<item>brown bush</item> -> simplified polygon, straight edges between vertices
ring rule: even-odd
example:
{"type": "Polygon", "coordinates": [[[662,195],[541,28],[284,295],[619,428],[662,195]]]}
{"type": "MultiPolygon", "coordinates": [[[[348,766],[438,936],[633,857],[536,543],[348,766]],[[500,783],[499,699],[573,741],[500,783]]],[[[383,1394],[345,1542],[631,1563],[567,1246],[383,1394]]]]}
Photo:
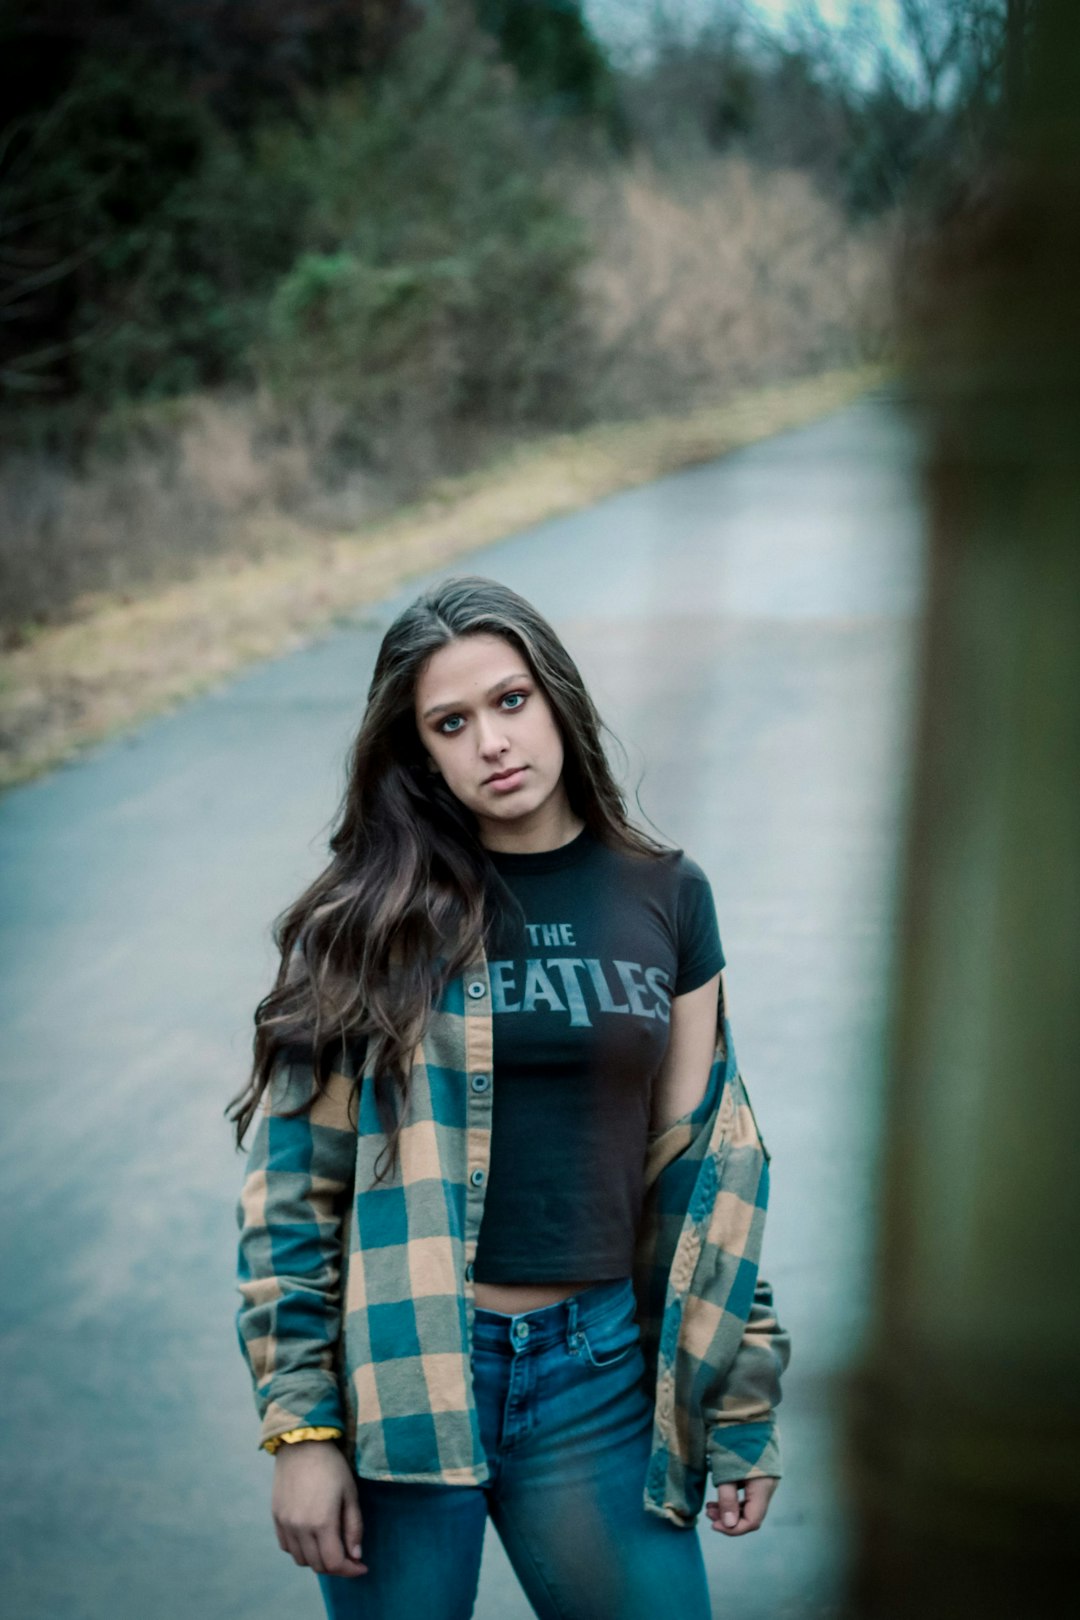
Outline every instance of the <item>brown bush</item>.
{"type": "Polygon", "coordinates": [[[588,277],[594,328],[606,358],[594,382],[593,414],[615,416],[689,407],[741,387],[883,357],[891,325],[888,279],[896,219],[855,228],[803,171],[764,169],[734,157],[696,160],[676,174],[665,173],[648,159],[605,173],[583,173],[563,180],[593,232],[594,254],[588,277]]]}
{"type": "MultiPolygon", "coordinates": [[[[609,170],[562,167],[555,177],[565,198],[588,224],[594,255],[584,275],[591,364],[575,376],[574,424],[690,409],[744,388],[881,358],[888,345],[891,319],[888,279],[897,227],[893,218],[855,228],[802,171],[763,171],[738,158],[697,158],[672,174],[647,159],[609,170]]],[[[138,410],[76,468],[56,452],[12,452],[0,465],[0,628],[10,644],[33,622],[56,622],[75,612],[88,592],[132,590],[192,576],[203,558],[224,553],[248,556],[271,549],[286,517],[288,534],[348,529],[419,493],[427,481],[470,469],[507,444],[506,424],[432,416],[430,390],[411,407],[407,386],[399,409],[381,425],[377,464],[340,455],[341,425],[349,409],[333,396],[308,401],[301,422],[263,396],[196,397],[138,410]]]]}
{"type": "Polygon", "coordinates": [[[315,475],[311,444],[273,416],[257,398],[196,396],[159,410],[138,411],[121,426],[111,424],[107,438],[77,465],[57,450],[12,450],[0,464],[0,629],[7,644],[20,641],[33,624],[61,622],[102,593],[122,593],[191,577],[203,559],[226,552],[251,557],[273,548],[283,515],[319,532],[354,525],[387,508],[393,498],[381,482],[357,468],[332,483],[315,475]]]}

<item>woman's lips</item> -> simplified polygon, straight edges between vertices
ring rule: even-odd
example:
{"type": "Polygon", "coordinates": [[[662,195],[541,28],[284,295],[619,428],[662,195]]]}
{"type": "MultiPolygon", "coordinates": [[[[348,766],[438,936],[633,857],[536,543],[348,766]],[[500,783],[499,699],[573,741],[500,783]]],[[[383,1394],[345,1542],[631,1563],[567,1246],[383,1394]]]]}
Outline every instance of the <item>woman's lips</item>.
{"type": "Polygon", "coordinates": [[[498,792],[508,791],[519,785],[527,767],[519,767],[505,775],[490,779],[486,785],[492,790],[498,792]]]}

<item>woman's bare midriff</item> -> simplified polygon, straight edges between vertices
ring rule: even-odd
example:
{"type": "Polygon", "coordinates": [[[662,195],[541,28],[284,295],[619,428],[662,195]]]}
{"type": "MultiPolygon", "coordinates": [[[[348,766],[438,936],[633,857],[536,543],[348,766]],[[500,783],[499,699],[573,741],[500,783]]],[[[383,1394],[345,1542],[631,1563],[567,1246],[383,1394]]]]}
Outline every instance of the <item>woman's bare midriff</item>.
{"type": "Polygon", "coordinates": [[[474,1282],[475,1304],[481,1308],[511,1315],[518,1314],[554,1303],[592,1286],[592,1282],[587,1280],[578,1282],[509,1285],[474,1282]]]}

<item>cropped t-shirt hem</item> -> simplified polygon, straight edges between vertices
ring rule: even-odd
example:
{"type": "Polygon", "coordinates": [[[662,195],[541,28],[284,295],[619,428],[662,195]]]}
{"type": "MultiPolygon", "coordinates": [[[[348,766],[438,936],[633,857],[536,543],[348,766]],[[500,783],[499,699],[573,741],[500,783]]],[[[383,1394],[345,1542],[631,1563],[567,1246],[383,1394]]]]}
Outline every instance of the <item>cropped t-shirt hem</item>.
{"type": "Polygon", "coordinates": [[[515,1268],[502,1277],[474,1275],[474,1282],[496,1286],[526,1286],[565,1282],[576,1278],[587,1279],[587,1284],[621,1280],[632,1275],[632,1265],[629,1260],[621,1267],[608,1256],[594,1265],[587,1263],[569,1270],[565,1266],[537,1275],[534,1270],[531,1275],[529,1263],[523,1258],[520,1268],[515,1268]]]}

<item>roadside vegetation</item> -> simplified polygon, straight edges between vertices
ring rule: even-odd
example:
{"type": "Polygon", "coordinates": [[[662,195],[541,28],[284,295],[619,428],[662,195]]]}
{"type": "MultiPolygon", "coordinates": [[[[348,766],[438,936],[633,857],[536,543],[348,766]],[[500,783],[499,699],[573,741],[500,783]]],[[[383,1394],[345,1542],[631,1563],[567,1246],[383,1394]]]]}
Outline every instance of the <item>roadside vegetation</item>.
{"type": "MultiPolygon", "coordinates": [[[[217,601],[210,580],[262,567],[322,570],[329,547],[392,528],[407,572],[400,519],[438,491],[489,475],[500,490],[531,447],[544,461],[605,424],[638,427],[624,482],[670,460],[679,442],[692,460],[731,439],[719,410],[759,388],[780,425],[808,410],[805,382],[890,362],[898,265],[941,197],[962,182],[993,132],[1004,88],[998,55],[1014,7],[988,0],[901,3],[901,33],[887,39],[867,23],[828,30],[810,6],[784,32],[767,28],[741,0],[720,0],[690,28],[678,5],[619,6],[624,38],[602,28],[604,7],[486,0],[230,0],[230,4],[112,0],[88,19],[75,7],[0,12],[6,128],[0,141],[0,745],[6,781],[33,773],[103,727],[88,720],[71,667],[65,721],[22,684],[28,658],[48,654],[49,637],[183,587],[217,601]],[[787,412],[775,390],[796,384],[787,412]]],[[[149,695],[117,706],[130,719],[154,706],[149,695]]],[[[75,654],[70,634],[49,663],[75,654]]]]}

